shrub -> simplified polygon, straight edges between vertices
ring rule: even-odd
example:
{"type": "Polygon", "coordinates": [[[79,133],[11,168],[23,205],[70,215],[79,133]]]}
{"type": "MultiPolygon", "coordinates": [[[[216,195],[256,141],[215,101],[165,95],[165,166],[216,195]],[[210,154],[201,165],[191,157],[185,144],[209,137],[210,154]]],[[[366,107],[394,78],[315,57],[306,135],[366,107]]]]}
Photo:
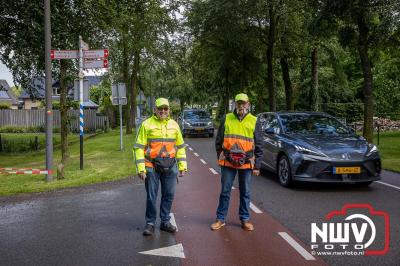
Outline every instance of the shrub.
{"type": "MultiPolygon", "coordinates": [[[[0,127],[0,133],[42,133],[46,130],[44,125],[40,126],[33,126],[29,127],[19,126],[6,126],[0,127]]],[[[55,133],[59,133],[60,131],[60,129],[58,128],[54,128],[53,131],[55,133]]]]}
{"type": "Polygon", "coordinates": [[[10,109],[11,106],[10,103],[6,103],[2,102],[4,103],[0,103],[0,109],[10,109]]]}

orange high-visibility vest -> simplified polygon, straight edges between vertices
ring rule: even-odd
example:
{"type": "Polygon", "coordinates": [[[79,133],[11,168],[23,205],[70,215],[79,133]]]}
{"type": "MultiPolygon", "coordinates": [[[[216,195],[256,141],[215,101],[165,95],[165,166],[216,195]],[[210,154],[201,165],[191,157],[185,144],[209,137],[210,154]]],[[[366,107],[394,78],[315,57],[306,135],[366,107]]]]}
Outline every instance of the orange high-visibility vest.
{"type": "Polygon", "coordinates": [[[224,135],[223,148],[218,161],[219,165],[239,169],[252,169],[254,165],[254,134],[257,118],[251,114],[246,115],[243,120],[239,120],[234,113],[230,113],[226,115],[224,127],[225,127],[224,135]],[[246,153],[248,156],[247,160],[248,162],[240,166],[230,163],[225,156],[225,152],[227,153],[231,152],[236,153],[246,153]]]}

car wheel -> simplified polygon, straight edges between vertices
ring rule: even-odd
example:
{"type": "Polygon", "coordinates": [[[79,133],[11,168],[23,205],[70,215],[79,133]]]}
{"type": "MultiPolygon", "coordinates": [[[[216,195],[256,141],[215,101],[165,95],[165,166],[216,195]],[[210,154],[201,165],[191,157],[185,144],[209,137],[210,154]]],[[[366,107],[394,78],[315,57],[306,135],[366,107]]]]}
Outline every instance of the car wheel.
{"type": "Polygon", "coordinates": [[[279,158],[278,167],[278,175],[280,184],[285,187],[289,187],[292,183],[292,177],[290,165],[287,156],[284,155],[279,158]]]}
{"type": "Polygon", "coordinates": [[[214,133],[210,133],[209,136],[211,138],[215,137],[214,136],[214,133]]]}

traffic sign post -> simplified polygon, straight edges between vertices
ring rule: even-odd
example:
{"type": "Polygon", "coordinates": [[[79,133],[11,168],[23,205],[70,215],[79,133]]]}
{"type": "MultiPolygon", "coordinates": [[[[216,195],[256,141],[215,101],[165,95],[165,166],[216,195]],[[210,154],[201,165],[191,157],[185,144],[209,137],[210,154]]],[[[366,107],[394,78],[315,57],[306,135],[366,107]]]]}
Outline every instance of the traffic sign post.
{"type": "Polygon", "coordinates": [[[102,49],[98,50],[88,50],[84,51],[83,56],[86,59],[95,59],[104,58],[108,58],[109,51],[106,49],[102,49]]]}
{"type": "Polygon", "coordinates": [[[84,106],[83,108],[84,96],[83,90],[84,88],[84,84],[83,80],[84,76],[83,70],[91,68],[108,68],[108,60],[105,58],[108,58],[109,52],[107,49],[89,50],[89,45],[83,41],[81,36],[79,36],[79,42],[78,44],[79,50],[49,50],[49,53],[48,53],[46,49],[46,57],[50,53],[50,59],[79,59],[79,75],[78,73],[79,81],[78,79],[80,109],[79,120],[80,142],[80,169],[83,170],[83,146],[84,124],[84,106]]]}
{"type": "Polygon", "coordinates": [[[113,105],[117,105],[119,106],[120,126],[120,148],[121,152],[123,150],[122,123],[122,105],[126,105],[127,103],[126,92],[126,88],[124,83],[117,83],[112,85],[112,101],[113,105]]]}
{"type": "Polygon", "coordinates": [[[79,127],[80,131],[80,170],[83,170],[83,144],[84,126],[84,122],[83,101],[83,76],[84,78],[83,69],[83,43],[82,38],[83,37],[79,36],[79,91],[80,95],[79,99],[80,103],[79,127]]]}
{"type": "Polygon", "coordinates": [[[83,68],[85,69],[92,68],[108,68],[108,60],[106,59],[102,60],[85,60],[83,64],[83,68]]]}

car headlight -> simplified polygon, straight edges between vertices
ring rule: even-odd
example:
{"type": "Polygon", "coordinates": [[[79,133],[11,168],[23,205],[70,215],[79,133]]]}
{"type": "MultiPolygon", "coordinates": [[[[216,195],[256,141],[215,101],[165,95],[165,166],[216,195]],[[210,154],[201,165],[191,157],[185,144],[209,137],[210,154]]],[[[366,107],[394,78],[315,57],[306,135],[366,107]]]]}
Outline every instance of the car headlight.
{"type": "Polygon", "coordinates": [[[312,155],[319,156],[327,157],[324,153],[316,151],[314,151],[310,149],[297,145],[294,145],[297,151],[301,153],[312,155]]]}
{"type": "Polygon", "coordinates": [[[213,122],[209,122],[208,121],[207,126],[212,126],[213,124],[213,122]]]}
{"type": "Polygon", "coordinates": [[[373,144],[368,144],[368,151],[366,155],[368,157],[372,155],[373,154],[378,152],[377,146],[373,144]]]}
{"type": "Polygon", "coordinates": [[[188,122],[184,122],[184,125],[189,127],[193,126],[188,122]]]}

